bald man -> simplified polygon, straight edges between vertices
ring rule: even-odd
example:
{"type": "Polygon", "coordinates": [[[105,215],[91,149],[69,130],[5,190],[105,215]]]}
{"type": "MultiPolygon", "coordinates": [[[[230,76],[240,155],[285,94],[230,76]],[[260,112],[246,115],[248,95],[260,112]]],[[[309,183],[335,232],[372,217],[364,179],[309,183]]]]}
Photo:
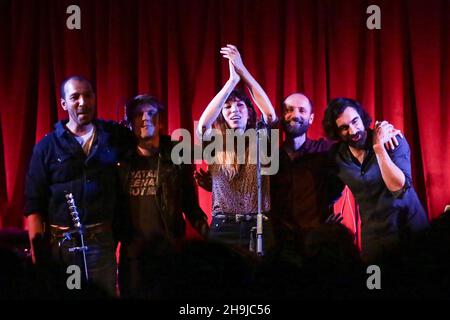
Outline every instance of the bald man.
{"type": "Polygon", "coordinates": [[[307,137],[307,132],[314,120],[314,106],[308,97],[300,93],[295,93],[288,96],[282,104],[281,126],[285,133],[286,139],[280,147],[280,167],[278,173],[271,177],[271,183],[272,219],[278,243],[291,242],[295,243],[301,239],[308,230],[323,225],[333,212],[333,204],[340,196],[343,186],[332,172],[332,165],[328,153],[334,142],[326,139],[312,140],[307,137]]]}
{"type": "Polygon", "coordinates": [[[52,254],[53,258],[68,265],[76,264],[84,270],[84,264],[79,253],[71,251],[73,247],[80,245],[75,236],[69,236],[76,232],[65,196],[66,191],[72,193],[77,205],[81,223],[84,227],[85,244],[88,248],[86,258],[89,280],[110,295],[115,297],[116,287],[116,262],[115,251],[116,243],[113,237],[112,228],[121,212],[117,209],[120,204],[117,196],[119,189],[118,181],[116,177],[117,163],[134,143],[134,138],[127,129],[112,122],[96,119],[96,101],[93,88],[89,80],[81,76],[74,75],[64,79],[61,85],[61,106],[68,114],[68,119],[62,120],[56,123],[55,130],[45,136],[34,148],[28,171],[25,192],[25,204],[24,213],[27,218],[34,260],[48,252],[52,254]],[[39,248],[35,252],[34,243],[48,236],[52,248],[39,248]]]}

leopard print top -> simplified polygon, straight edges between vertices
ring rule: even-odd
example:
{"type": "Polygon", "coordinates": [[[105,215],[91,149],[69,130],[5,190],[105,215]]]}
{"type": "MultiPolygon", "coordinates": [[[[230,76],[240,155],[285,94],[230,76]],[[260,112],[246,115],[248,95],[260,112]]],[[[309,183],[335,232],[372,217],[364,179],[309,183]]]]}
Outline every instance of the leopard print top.
{"type": "MultiPolygon", "coordinates": [[[[257,213],[258,208],[257,179],[256,164],[247,164],[241,166],[237,175],[230,181],[224,172],[220,170],[220,166],[216,164],[211,164],[209,168],[212,178],[212,214],[222,213],[229,214],[242,214],[257,213]]],[[[263,174],[262,179],[262,212],[267,213],[270,209],[270,199],[269,176],[263,174]]]]}

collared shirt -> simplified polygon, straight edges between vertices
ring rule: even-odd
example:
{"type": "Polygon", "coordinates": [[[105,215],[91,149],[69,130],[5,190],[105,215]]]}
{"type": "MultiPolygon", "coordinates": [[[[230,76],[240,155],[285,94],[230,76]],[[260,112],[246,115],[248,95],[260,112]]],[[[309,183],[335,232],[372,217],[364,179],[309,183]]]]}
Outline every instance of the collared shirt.
{"type": "Polygon", "coordinates": [[[129,130],[114,123],[95,119],[96,133],[89,155],[86,155],[81,146],[66,127],[67,120],[56,123],[54,131],[46,135],[34,148],[27,176],[25,195],[25,207],[24,212],[26,216],[37,211],[52,224],[64,226],[73,226],[65,197],[65,192],[73,193],[82,224],[91,224],[108,221],[112,221],[116,206],[117,178],[116,171],[117,163],[128,148],[133,147],[133,138],[129,130]]]}
{"type": "Polygon", "coordinates": [[[295,152],[294,159],[291,159],[286,151],[285,144],[280,151],[280,165],[279,172],[271,178],[272,218],[281,230],[297,232],[302,229],[307,229],[316,227],[323,223],[332,211],[332,206],[335,200],[339,198],[343,186],[333,173],[331,160],[328,152],[334,143],[328,139],[312,140],[307,137],[300,149],[295,152]]]}
{"type": "Polygon", "coordinates": [[[342,181],[350,188],[359,206],[361,222],[362,251],[370,251],[373,245],[380,247],[380,241],[396,242],[401,233],[406,230],[417,231],[427,226],[428,222],[426,214],[412,185],[409,145],[405,139],[398,136],[399,145],[393,150],[387,151],[394,164],[405,174],[405,184],[402,190],[395,192],[389,191],[384,182],[377,159],[372,147],[372,133],[371,129],[368,133],[368,144],[365,157],[362,164],[353,156],[345,143],[337,144],[334,158],[338,167],[337,174],[342,181]]]}

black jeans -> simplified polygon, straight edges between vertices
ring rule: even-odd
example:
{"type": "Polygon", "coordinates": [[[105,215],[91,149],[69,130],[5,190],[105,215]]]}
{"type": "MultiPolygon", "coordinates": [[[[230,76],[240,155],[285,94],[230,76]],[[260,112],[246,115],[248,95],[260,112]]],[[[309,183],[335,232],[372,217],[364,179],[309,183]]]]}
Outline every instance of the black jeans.
{"type": "MultiPolygon", "coordinates": [[[[111,232],[102,232],[90,235],[86,235],[85,240],[85,245],[89,247],[86,253],[86,257],[89,281],[112,297],[116,297],[116,286],[117,266],[115,252],[115,244],[111,232]]],[[[51,241],[52,249],[52,256],[58,260],[62,261],[67,265],[78,265],[84,276],[84,264],[81,252],[69,252],[69,248],[79,246],[78,235],[69,240],[61,241],[63,239],[52,237],[51,241]]]]}
{"type": "MultiPolygon", "coordinates": [[[[249,251],[256,251],[256,223],[257,225],[256,215],[252,214],[252,219],[241,218],[237,222],[234,215],[226,215],[218,214],[220,215],[213,215],[208,238],[213,241],[219,242],[242,249],[249,251]]],[[[270,220],[263,221],[263,252],[273,247],[273,235],[270,220]]]]}

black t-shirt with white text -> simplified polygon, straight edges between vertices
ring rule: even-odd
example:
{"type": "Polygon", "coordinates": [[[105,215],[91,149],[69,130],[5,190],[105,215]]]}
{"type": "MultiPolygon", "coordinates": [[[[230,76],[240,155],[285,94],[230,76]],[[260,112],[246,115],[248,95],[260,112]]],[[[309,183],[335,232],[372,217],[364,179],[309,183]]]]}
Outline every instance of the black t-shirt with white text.
{"type": "Polygon", "coordinates": [[[127,186],[127,190],[129,197],[130,210],[133,227],[137,236],[143,240],[149,240],[154,234],[164,234],[164,225],[157,204],[156,196],[157,186],[157,178],[158,156],[152,156],[148,157],[142,156],[137,156],[132,162],[130,171],[128,177],[127,186]]]}

